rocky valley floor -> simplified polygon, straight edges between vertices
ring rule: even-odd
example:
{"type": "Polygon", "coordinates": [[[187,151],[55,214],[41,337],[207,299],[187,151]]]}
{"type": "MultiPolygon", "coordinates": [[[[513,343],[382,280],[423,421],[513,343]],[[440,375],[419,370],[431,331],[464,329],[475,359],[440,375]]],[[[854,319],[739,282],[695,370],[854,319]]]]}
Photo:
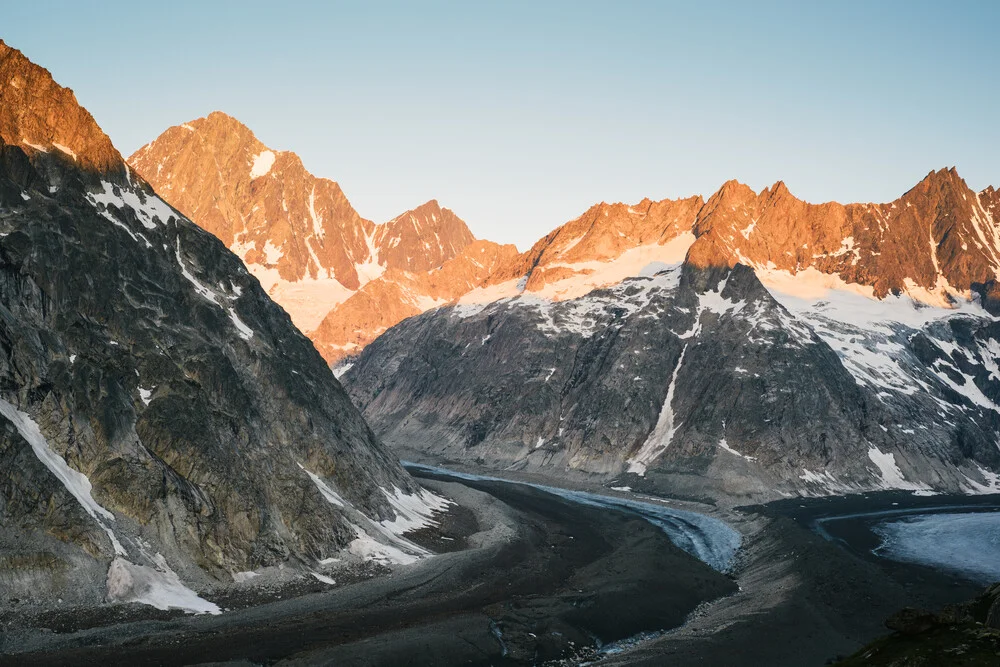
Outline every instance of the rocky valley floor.
{"type": "MultiPolygon", "coordinates": [[[[220,616],[159,618],[121,623],[112,615],[109,625],[67,632],[7,627],[0,664],[190,664],[242,661],[258,664],[522,664],[592,653],[596,638],[618,639],[679,624],[702,602],[735,592],[735,583],[672,545],[662,532],[641,519],[577,505],[528,488],[502,484],[484,487],[486,493],[447,483],[438,487],[472,512],[476,526],[443,542],[466,540],[467,549],[445,553],[375,579],[226,613],[220,616]]],[[[469,522],[469,515],[461,512],[458,522],[469,522]]],[[[442,540],[443,533],[423,541],[442,540]]]]}
{"type": "MultiPolygon", "coordinates": [[[[852,498],[799,500],[721,512],[706,506],[698,509],[724,518],[743,535],[743,545],[729,574],[720,574],[673,545],[662,531],[640,518],[568,501],[523,484],[492,481],[424,482],[459,502],[436,528],[411,536],[439,555],[392,571],[355,572],[335,586],[307,583],[262,591],[259,598],[219,598],[227,613],[217,617],[149,614],[130,608],[106,607],[26,620],[7,615],[0,664],[169,665],[216,663],[265,665],[280,664],[424,665],[429,664],[633,664],[820,665],[849,654],[885,632],[883,620],[903,606],[934,607],[975,596],[980,586],[924,567],[897,563],[871,555],[871,520],[861,517],[828,523],[832,540],[816,532],[817,519],[880,509],[906,510],[956,504],[957,499],[921,498],[901,493],[852,498]]],[[[978,499],[979,508],[997,507],[996,499],[978,499]]],[[[673,503],[676,508],[692,509],[691,503],[673,503]]]]}

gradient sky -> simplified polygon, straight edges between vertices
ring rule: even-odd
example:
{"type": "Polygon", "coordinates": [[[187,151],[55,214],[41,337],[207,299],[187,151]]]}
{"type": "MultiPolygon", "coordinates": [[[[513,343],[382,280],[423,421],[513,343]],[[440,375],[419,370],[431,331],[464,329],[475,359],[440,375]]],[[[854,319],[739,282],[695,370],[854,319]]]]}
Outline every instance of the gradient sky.
{"type": "Polygon", "coordinates": [[[72,88],[126,157],[165,129],[219,109],[241,120],[272,148],[296,151],[312,173],[337,180],[361,215],[381,222],[434,197],[465,219],[478,237],[526,246],[596,202],[709,194],[734,177],[759,190],[781,178],[797,196],[810,201],[888,201],[902,194],[931,170],[954,165],[976,190],[1000,182],[1000,38],[1000,2],[522,2],[147,2],[142,1],[3,2],[1,38],[50,70],[60,83],[72,88]]]}

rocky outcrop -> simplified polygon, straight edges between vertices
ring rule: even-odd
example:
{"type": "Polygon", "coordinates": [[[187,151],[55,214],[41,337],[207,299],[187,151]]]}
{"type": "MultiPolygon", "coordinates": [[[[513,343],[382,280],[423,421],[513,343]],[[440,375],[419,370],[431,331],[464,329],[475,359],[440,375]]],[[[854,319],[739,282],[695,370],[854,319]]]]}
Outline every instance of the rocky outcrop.
{"type": "Polygon", "coordinates": [[[78,104],[72,91],[57,84],[48,71],[37,67],[19,52],[0,41],[0,106],[4,110],[0,117],[0,137],[7,146],[18,148],[30,154],[54,152],[84,169],[101,172],[121,172],[122,158],[110,140],[99,128],[90,114],[78,104]]]}
{"type": "Polygon", "coordinates": [[[885,621],[885,626],[895,633],[871,643],[844,660],[834,663],[843,667],[866,666],[953,664],[986,665],[995,663],[1000,647],[1000,625],[996,611],[1000,606],[1000,584],[994,584],[979,597],[964,603],[948,605],[938,612],[911,608],[902,609],[885,621]]]}
{"type": "Polygon", "coordinates": [[[219,239],[245,262],[269,294],[287,310],[298,327],[307,333],[315,329],[331,309],[347,299],[362,286],[389,270],[421,272],[436,268],[462,251],[474,238],[463,221],[433,200],[379,226],[356,213],[338,183],[311,175],[294,152],[272,150],[259,141],[245,125],[219,111],[169,129],[131,156],[128,161],[169,203],[219,239]]]}
{"type": "Polygon", "coordinates": [[[183,588],[174,571],[194,586],[232,578],[235,573],[286,563],[308,567],[350,545],[366,524],[397,517],[390,497],[419,489],[377,440],[311,344],[225,245],[162,201],[146,183],[127,168],[88,114],[74,105],[73,96],[16,51],[0,44],[0,71],[5,73],[0,119],[0,522],[0,590],[19,591],[47,582],[31,594],[36,601],[50,594],[76,601],[99,601],[104,594],[130,599],[131,588],[155,578],[162,589],[183,588]],[[15,80],[21,97],[6,97],[15,80]],[[47,142],[67,142],[55,151],[47,142]]]}
{"type": "Polygon", "coordinates": [[[465,223],[449,209],[440,207],[436,200],[432,200],[375,228],[374,241],[379,262],[390,270],[404,271],[416,273],[430,271],[439,267],[456,256],[476,240],[465,223]]]}

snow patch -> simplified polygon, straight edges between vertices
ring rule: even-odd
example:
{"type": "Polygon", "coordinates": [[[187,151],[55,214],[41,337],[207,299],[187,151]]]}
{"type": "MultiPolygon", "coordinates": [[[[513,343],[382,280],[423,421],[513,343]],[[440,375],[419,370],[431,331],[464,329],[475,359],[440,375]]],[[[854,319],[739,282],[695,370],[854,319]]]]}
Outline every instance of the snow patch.
{"type": "Polygon", "coordinates": [[[250,175],[250,179],[255,179],[263,176],[269,173],[275,161],[275,153],[269,150],[265,150],[254,157],[251,168],[250,175]]]}
{"type": "Polygon", "coordinates": [[[378,229],[373,229],[370,234],[366,234],[365,238],[368,254],[364,262],[356,264],[355,267],[359,280],[362,285],[378,278],[385,272],[386,266],[380,263],[378,248],[375,243],[375,235],[378,229]]]}
{"type": "Polygon", "coordinates": [[[238,334],[243,340],[248,341],[252,339],[255,332],[241,320],[236,313],[233,307],[229,305],[226,310],[238,334]]]}
{"type": "Polygon", "coordinates": [[[95,501],[92,496],[92,484],[86,475],[69,467],[64,458],[52,450],[37,424],[26,413],[19,411],[14,405],[0,398],[0,413],[13,424],[23,438],[28,442],[39,461],[56,477],[91,517],[97,521],[109,536],[116,554],[123,555],[127,553],[111,529],[106,525],[104,521],[115,521],[114,515],[95,501]]]}
{"type": "Polygon", "coordinates": [[[325,499],[330,503],[344,509],[347,505],[346,501],[336,492],[331,488],[317,475],[308,470],[299,462],[299,467],[309,476],[325,499]]]}
{"type": "MultiPolygon", "coordinates": [[[[309,198],[309,203],[308,207],[313,227],[313,235],[317,238],[322,239],[324,235],[323,222],[323,217],[316,212],[315,205],[315,192],[316,186],[313,185],[309,198]]],[[[321,268],[317,260],[317,269],[321,268]]]]}
{"type": "Polygon", "coordinates": [[[420,556],[407,553],[395,546],[384,544],[374,539],[365,531],[354,524],[351,525],[358,537],[349,544],[347,551],[365,560],[372,561],[387,565],[394,564],[400,564],[405,565],[413,563],[419,560],[420,556]]]}
{"type": "Polygon", "coordinates": [[[667,449],[679,425],[675,423],[675,416],[672,409],[672,404],[678,376],[687,350],[686,343],[674,369],[668,387],[666,397],[655,426],[638,452],[628,460],[628,472],[644,477],[648,466],[667,449]]]}
{"type": "Polygon", "coordinates": [[[165,224],[172,218],[176,217],[175,213],[165,202],[155,195],[145,195],[141,198],[139,193],[131,189],[118,186],[108,182],[102,181],[102,192],[92,192],[85,195],[88,201],[99,210],[102,205],[106,208],[113,205],[121,209],[128,207],[133,210],[144,227],[151,230],[156,228],[158,224],[165,224]]]}
{"type": "Polygon", "coordinates": [[[926,491],[931,490],[927,486],[907,481],[895,461],[894,453],[885,453],[873,446],[868,451],[868,457],[876,466],[879,470],[882,482],[884,488],[920,491],[926,491]]]}
{"type": "Polygon", "coordinates": [[[182,258],[180,237],[178,236],[176,244],[176,260],[185,279],[189,281],[201,297],[224,310],[228,315],[242,340],[250,341],[254,334],[253,330],[240,319],[231,305],[222,305],[227,297],[218,295],[214,291],[203,284],[188,270],[182,258]]]}
{"type": "Polygon", "coordinates": [[[161,610],[177,609],[197,614],[221,614],[220,608],[215,604],[203,599],[182,583],[177,575],[169,568],[161,555],[156,553],[155,568],[134,564],[122,558],[116,558],[110,566],[107,577],[107,596],[110,601],[119,602],[134,602],[151,606],[161,610]]]}
{"type": "Polygon", "coordinates": [[[381,526],[397,536],[426,527],[437,525],[433,518],[434,513],[443,511],[454,503],[425,489],[413,494],[407,494],[395,486],[392,492],[382,489],[385,496],[397,515],[396,519],[382,521],[381,526]]]}
{"type": "Polygon", "coordinates": [[[323,583],[330,585],[336,585],[336,581],[329,577],[316,572],[309,572],[314,578],[323,583]]]}
{"type": "Polygon", "coordinates": [[[181,270],[183,277],[194,287],[197,294],[215,305],[219,305],[214,292],[199,281],[187,268],[181,256],[181,243],[179,235],[176,242],[176,260],[181,270]]]}
{"type": "Polygon", "coordinates": [[[37,424],[25,413],[20,411],[6,400],[0,399],[0,413],[15,426],[19,433],[31,446],[36,456],[52,473],[76,499],[92,518],[98,519],[115,520],[114,515],[96,502],[91,494],[93,488],[87,476],[69,467],[64,458],[51,449],[37,424]]]}
{"type": "Polygon", "coordinates": [[[986,495],[1000,493],[1000,474],[992,472],[976,464],[979,474],[983,478],[984,483],[977,482],[965,476],[968,485],[965,490],[966,493],[972,495],[986,495]]]}
{"type": "Polygon", "coordinates": [[[751,462],[756,461],[756,458],[751,456],[746,455],[739,452],[729,446],[726,438],[722,438],[719,442],[718,445],[720,448],[734,455],[744,459],[751,462]]]}
{"type": "Polygon", "coordinates": [[[52,146],[69,156],[75,161],[78,161],[78,156],[74,151],[67,147],[59,143],[53,142],[52,146]]]}
{"type": "Polygon", "coordinates": [[[264,248],[264,254],[265,262],[270,265],[275,265],[283,256],[283,250],[272,243],[270,239],[266,241],[264,248]]]}
{"type": "Polygon", "coordinates": [[[721,296],[722,289],[720,285],[719,292],[707,291],[698,295],[699,300],[700,312],[708,311],[721,315],[732,312],[735,316],[747,306],[747,301],[731,301],[721,296]]]}
{"type": "Polygon", "coordinates": [[[37,144],[31,142],[26,139],[22,139],[22,143],[30,147],[39,152],[48,153],[49,151],[47,147],[37,144]]]}

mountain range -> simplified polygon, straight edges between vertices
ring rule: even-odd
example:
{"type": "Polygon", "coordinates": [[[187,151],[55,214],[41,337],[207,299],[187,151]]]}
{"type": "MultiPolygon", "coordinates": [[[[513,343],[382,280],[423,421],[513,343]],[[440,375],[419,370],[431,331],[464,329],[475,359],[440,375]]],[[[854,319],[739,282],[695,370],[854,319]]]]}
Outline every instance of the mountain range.
{"type": "Polygon", "coordinates": [[[478,463],[487,467],[594,478],[619,487],[725,502],[769,500],[785,496],[857,493],[881,489],[908,489],[918,493],[980,493],[1000,491],[1000,382],[996,290],[1000,250],[992,189],[974,193],[953,169],[934,172],[897,200],[883,205],[808,204],[793,197],[781,182],[759,193],[732,181],[704,202],[693,200],[598,207],[547,236],[529,252],[453,304],[403,321],[370,344],[341,379],[378,434],[408,457],[478,463]]]}
{"type": "MultiPolygon", "coordinates": [[[[521,470],[576,474],[649,491],[744,499],[902,488],[924,493],[1000,491],[997,420],[1000,415],[1000,386],[994,318],[1000,269],[1000,230],[994,216],[1000,197],[994,188],[972,191],[954,169],[933,172],[900,198],[887,204],[810,204],[795,197],[781,181],[759,192],[731,180],[710,197],[595,205],[523,251],[473,238],[461,220],[448,216],[457,241],[443,246],[433,225],[439,210],[433,202],[403,216],[412,235],[378,234],[411,261],[402,267],[380,252],[359,253],[341,288],[350,290],[308,334],[342,379],[378,435],[407,455],[521,470]]],[[[222,134],[249,137],[234,154],[221,139],[206,151],[198,129],[213,122],[242,126],[219,113],[166,132],[130,160],[165,192],[185,191],[177,200],[199,222],[199,205],[218,184],[193,177],[218,161],[240,177],[220,190],[243,190],[261,147],[244,128],[222,134]],[[196,143],[203,157],[195,170],[182,165],[196,143]]],[[[273,270],[256,263],[263,249],[286,247],[278,230],[295,229],[293,237],[313,239],[304,201],[311,187],[296,187],[300,201],[260,225],[260,251],[244,256],[257,276],[273,270]]],[[[350,209],[328,234],[326,238],[351,238],[360,218],[350,209]]],[[[270,292],[292,313],[298,308],[284,283],[270,292]]],[[[242,211],[264,210],[266,196],[241,200],[242,211]]],[[[286,272],[291,285],[314,279],[304,273],[286,272]]],[[[228,242],[238,253],[243,247],[236,232],[228,242]]],[[[285,180],[276,161],[270,180],[285,180]]]]}

